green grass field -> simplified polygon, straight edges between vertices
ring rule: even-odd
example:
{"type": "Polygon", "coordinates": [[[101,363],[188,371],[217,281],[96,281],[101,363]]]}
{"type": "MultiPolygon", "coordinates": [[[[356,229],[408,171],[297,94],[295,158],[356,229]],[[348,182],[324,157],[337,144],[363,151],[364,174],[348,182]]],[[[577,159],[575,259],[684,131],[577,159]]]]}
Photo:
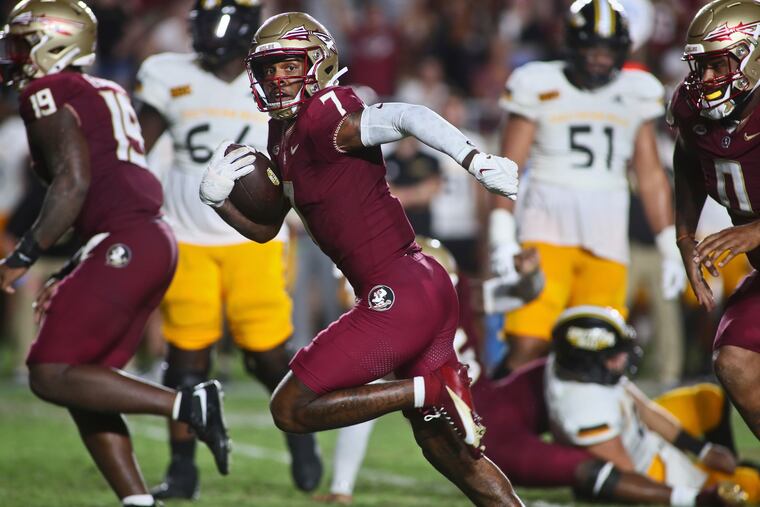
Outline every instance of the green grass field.
{"type": "MultiPolygon", "coordinates": [[[[90,460],[66,411],[38,400],[24,387],[0,383],[0,507],[98,507],[119,506],[116,500],[90,460]]],[[[207,507],[227,507],[252,506],[295,507],[318,505],[292,486],[283,438],[274,428],[266,405],[267,395],[252,382],[237,381],[227,386],[226,407],[234,447],[232,472],[228,477],[218,476],[207,449],[199,447],[199,462],[202,478],[201,499],[194,503],[174,502],[169,505],[207,507]]],[[[379,420],[372,437],[365,464],[359,477],[354,504],[358,506],[427,506],[444,507],[469,505],[465,498],[434,471],[422,457],[402,416],[394,413],[379,420]]],[[[166,430],[160,418],[140,416],[129,418],[137,455],[148,484],[155,484],[162,476],[167,460],[166,430]]],[[[540,490],[518,489],[519,494],[531,505],[568,504],[573,501],[569,490],[540,490]]],[[[740,422],[735,426],[744,455],[760,460],[760,445],[740,422]]],[[[328,469],[319,491],[326,491],[329,485],[329,464],[335,436],[334,432],[325,432],[318,437],[328,469]]]]}

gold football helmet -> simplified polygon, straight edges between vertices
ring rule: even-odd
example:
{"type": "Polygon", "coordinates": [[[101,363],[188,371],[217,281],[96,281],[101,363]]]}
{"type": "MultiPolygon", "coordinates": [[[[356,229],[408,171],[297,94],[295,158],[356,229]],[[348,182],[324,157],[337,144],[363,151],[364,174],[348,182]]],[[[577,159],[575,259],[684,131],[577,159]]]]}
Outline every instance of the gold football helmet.
{"type": "Polygon", "coordinates": [[[0,34],[0,78],[3,84],[15,84],[21,88],[29,80],[56,73],[70,66],[86,66],[94,63],[97,34],[97,21],[92,11],[84,2],[76,0],[23,0],[14,7],[9,16],[7,25],[0,34]]]}
{"type": "Polygon", "coordinates": [[[760,2],[753,0],[714,0],[700,9],[689,26],[683,58],[689,63],[690,73],[684,82],[690,102],[707,118],[718,119],[728,116],[757,88],[760,78],[758,39],[760,35],[760,2]]]}
{"type": "MultiPolygon", "coordinates": [[[[326,28],[308,14],[297,12],[288,12],[271,17],[256,31],[246,62],[253,94],[261,111],[268,112],[273,118],[286,119],[294,117],[297,113],[300,104],[319,91],[335,84],[342,72],[338,72],[338,53],[334,40],[326,28]],[[272,78],[265,77],[263,72],[265,64],[290,58],[303,59],[305,74],[286,78],[277,78],[276,83],[279,89],[298,81],[303,84],[294,98],[286,100],[282,98],[269,99],[263,84],[271,84],[272,78]]],[[[281,93],[273,95],[282,97],[281,93]]]]}

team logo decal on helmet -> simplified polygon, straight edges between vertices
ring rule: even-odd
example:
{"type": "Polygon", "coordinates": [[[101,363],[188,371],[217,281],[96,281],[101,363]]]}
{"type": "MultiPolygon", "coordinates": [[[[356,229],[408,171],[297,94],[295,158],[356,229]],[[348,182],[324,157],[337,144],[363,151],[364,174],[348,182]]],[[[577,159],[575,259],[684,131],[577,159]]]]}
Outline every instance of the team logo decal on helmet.
{"type": "Polygon", "coordinates": [[[368,296],[368,302],[370,310],[381,311],[387,311],[393,306],[395,299],[395,295],[392,289],[385,285],[377,285],[370,290],[368,296]]]}
{"type": "Polygon", "coordinates": [[[111,246],[106,253],[106,264],[116,268],[122,268],[128,265],[131,260],[131,251],[128,246],[121,243],[118,243],[111,246]]]}
{"type": "Polygon", "coordinates": [[[717,27],[703,37],[704,42],[719,41],[727,41],[732,40],[732,35],[735,33],[741,33],[747,35],[752,35],[756,36],[755,32],[760,22],[759,21],[746,24],[739,22],[735,27],[729,27],[727,22],[722,25],[717,27]]]}

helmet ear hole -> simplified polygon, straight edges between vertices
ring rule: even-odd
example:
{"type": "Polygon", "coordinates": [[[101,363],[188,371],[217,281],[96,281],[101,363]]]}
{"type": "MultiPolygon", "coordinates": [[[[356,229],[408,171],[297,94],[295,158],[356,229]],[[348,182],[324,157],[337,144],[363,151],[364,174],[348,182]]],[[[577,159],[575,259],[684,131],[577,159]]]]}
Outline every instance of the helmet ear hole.
{"type": "Polygon", "coordinates": [[[329,66],[325,68],[325,73],[330,74],[332,73],[334,66],[332,65],[329,66]]]}
{"type": "Polygon", "coordinates": [[[58,54],[62,52],[62,51],[66,49],[65,46],[59,46],[49,50],[49,53],[54,54],[58,54]]]}

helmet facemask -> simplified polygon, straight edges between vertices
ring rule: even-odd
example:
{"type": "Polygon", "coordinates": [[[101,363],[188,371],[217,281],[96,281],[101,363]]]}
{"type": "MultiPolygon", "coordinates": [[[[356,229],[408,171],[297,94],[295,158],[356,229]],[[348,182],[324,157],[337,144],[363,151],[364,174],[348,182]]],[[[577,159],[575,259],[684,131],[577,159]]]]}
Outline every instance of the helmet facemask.
{"type": "Polygon", "coordinates": [[[18,85],[25,82],[33,76],[33,71],[30,76],[26,74],[32,64],[30,57],[32,48],[28,41],[22,36],[14,34],[5,31],[0,33],[0,86],[18,85]]]}
{"type": "Polygon", "coordinates": [[[749,61],[752,50],[746,41],[742,41],[727,48],[710,52],[690,52],[688,46],[683,58],[689,63],[690,73],[685,81],[687,96],[692,105],[699,111],[702,116],[715,120],[724,118],[732,114],[736,110],[736,106],[742,104],[756,87],[757,83],[752,86],[751,81],[743,71],[749,61]],[[712,78],[704,79],[706,72],[712,72],[712,78]]]}
{"type": "Polygon", "coordinates": [[[307,48],[279,48],[255,52],[246,59],[246,63],[252,91],[260,111],[269,113],[272,117],[280,119],[287,119],[295,116],[301,103],[320,89],[316,76],[316,70],[324,58],[323,50],[317,46],[307,48]],[[301,63],[303,72],[296,75],[275,77],[266,75],[267,69],[278,62],[292,61],[301,63]],[[290,93],[285,89],[297,83],[301,84],[296,93],[290,93]]]}

